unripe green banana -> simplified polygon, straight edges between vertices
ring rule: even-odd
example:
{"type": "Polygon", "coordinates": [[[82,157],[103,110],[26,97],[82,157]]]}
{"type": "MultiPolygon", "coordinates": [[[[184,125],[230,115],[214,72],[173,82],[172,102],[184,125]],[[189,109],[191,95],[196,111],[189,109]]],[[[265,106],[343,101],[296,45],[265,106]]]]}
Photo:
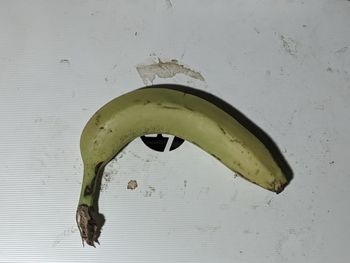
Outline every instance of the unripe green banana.
{"type": "Polygon", "coordinates": [[[211,102],[193,94],[160,85],[156,87],[149,87],[135,90],[116,98],[105,105],[95,113],[86,125],[82,133],[80,146],[84,167],[84,174],[80,198],[77,213],[77,221],[83,241],[93,246],[99,236],[98,221],[98,198],[100,190],[100,183],[104,168],[126,145],[137,137],[149,134],[170,134],[186,140],[196,145],[213,156],[230,169],[244,178],[264,188],[278,193],[283,190],[289,180],[264,144],[235,118],[211,102]]]}

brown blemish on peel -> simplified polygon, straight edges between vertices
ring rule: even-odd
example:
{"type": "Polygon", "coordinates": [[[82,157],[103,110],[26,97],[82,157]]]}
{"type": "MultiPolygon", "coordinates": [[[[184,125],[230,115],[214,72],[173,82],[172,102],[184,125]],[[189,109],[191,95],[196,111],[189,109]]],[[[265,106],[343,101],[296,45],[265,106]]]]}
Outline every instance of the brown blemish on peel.
{"type": "Polygon", "coordinates": [[[84,192],[84,197],[91,195],[92,195],[93,191],[93,187],[95,180],[95,176],[91,182],[91,184],[86,186],[84,192]]]}
{"type": "Polygon", "coordinates": [[[95,118],[95,125],[98,126],[100,122],[101,115],[99,114],[97,114],[95,118]]]}
{"type": "Polygon", "coordinates": [[[103,163],[104,162],[99,162],[95,167],[95,174],[96,176],[100,168],[103,163]]]}
{"type": "Polygon", "coordinates": [[[181,108],[172,106],[169,106],[163,105],[162,108],[168,109],[181,110],[181,108]]]}
{"type": "Polygon", "coordinates": [[[84,191],[84,197],[88,195],[91,195],[92,194],[92,190],[90,186],[86,186],[86,187],[84,191]]]}
{"type": "Polygon", "coordinates": [[[220,126],[219,127],[220,129],[225,136],[226,134],[226,133],[225,129],[220,126]]]}
{"type": "Polygon", "coordinates": [[[194,111],[194,109],[188,106],[185,106],[185,108],[191,111],[194,111]]]}
{"type": "Polygon", "coordinates": [[[211,154],[212,156],[220,161],[221,161],[221,158],[220,158],[214,154],[211,154]]]}
{"type": "Polygon", "coordinates": [[[92,195],[94,190],[95,186],[96,177],[98,176],[99,170],[103,163],[104,162],[101,162],[97,164],[95,168],[95,175],[91,181],[91,183],[85,187],[84,194],[84,196],[92,195]]]}

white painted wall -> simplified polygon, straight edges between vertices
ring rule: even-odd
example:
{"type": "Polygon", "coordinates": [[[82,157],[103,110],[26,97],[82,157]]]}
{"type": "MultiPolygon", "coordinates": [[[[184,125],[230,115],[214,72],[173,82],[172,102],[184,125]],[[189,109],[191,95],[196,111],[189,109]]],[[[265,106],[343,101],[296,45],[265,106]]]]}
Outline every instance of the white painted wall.
{"type": "Polygon", "coordinates": [[[350,138],[350,2],[343,0],[192,1],[166,0],[146,1],[2,1],[0,9],[0,160],[0,230],[0,262],[269,262],[348,262],[350,227],[349,195],[350,175],[348,167],[350,138]],[[152,83],[179,83],[205,90],[221,97],[236,107],[267,132],[279,146],[293,169],[295,178],[282,194],[276,195],[236,177],[212,157],[187,142],[175,151],[160,154],[145,147],[139,139],[129,145],[120,157],[106,168],[100,207],[107,220],[97,248],[83,247],[75,222],[75,211],[79,197],[82,169],[79,148],[79,136],[86,122],[97,109],[113,98],[150,82],[140,76],[136,68],[156,62],[176,60],[178,64],[201,75],[203,80],[182,73],[162,79],[156,76],[152,83]],[[132,191],[125,189],[129,179],[136,179],[139,187],[132,191]]]}

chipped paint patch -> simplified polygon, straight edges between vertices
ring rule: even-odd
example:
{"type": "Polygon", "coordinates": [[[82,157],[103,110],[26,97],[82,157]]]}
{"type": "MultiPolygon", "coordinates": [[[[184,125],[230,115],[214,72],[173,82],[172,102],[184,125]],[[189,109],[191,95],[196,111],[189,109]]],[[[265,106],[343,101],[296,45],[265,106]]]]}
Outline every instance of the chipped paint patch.
{"type": "Polygon", "coordinates": [[[130,180],[127,185],[127,189],[131,189],[132,190],[136,189],[138,185],[136,180],[130,180]]]}

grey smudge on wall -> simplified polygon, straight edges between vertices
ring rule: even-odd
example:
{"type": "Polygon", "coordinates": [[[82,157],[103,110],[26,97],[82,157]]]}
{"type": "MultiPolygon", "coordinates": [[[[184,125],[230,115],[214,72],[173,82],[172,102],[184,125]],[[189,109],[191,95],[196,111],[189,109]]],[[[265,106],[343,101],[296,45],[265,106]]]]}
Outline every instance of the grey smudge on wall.
{"type": "Polygon", "coordinates": [[[100,188],[102,193],[108,189],[108,186],[112,179],[112,173],[108,172],[105,171],[102,176],[102,180],[100,188]]]}
{"type": "Polygon", "coordinates": [[[188,180],[184,180],[183,185],[183,195],[187,194],[186,193],[187,181],[188,180]]]}
{"type": "Polygon", "coordinates": [[[197,196],[197,198],[198,200],[200,196],[204,194],[208,195],[207,194],[209,193],[210,189],[210,187],[202,187],[197,196]]]}
{"type": "Polygon", "coordinates": [[[273,198],[271,197],[272,198],[268,200],[267,203],[268,206],[271,206],[271,203],[273,198]]]}
{"type": "Polygon", "coordinates": [[[60,63],[65,64],[70,64],[70,60],[68,59],[62,59],[61,58],[60,63]]]}
{"type": "Polygon", "coordinates": [[[284,235],[280,235],[280,237],[278,241],[277,240],[276,249],[277,256],[278,254],[279,256],[282,261],[286,259],[285,258],[283,254],[283,248],[285,244],[288,240],[289,239],[288,235],[282,234],[284,235]]]}
{"type": "Polygon", "coordinates": [[[56,236],[55,240],[52,245],[54,247],[55,247],[63,240],[67,237],[68,237],[75,233],[79,232],[79,230],[76,226],[72,226],[72,227],[63,231],[63,232],[56,236]]]}
{"type": "Polygon", "coordinates": [[[36,118],[35,117],[34,122],[37,123],[42,122],[42,118],[40,117],[36,118]]]}
{"type": "Polygon", "coordinates": [[[286,52],[292,56],[296,56],[297,52],[297,45],[296,41],[289,37],[286,37],[282,35],[280,35],[280,40],[282,41],[282,45],[286,52]]]}
{"type": "Polygon", "coordinates": [[[249,229],[246,229],[242,232],[245,234],[250,234],[251,233],[249,229]]]}
{"type": "Polygon", "coordinates": [[[229,205],[225,203],[223,203],[220,205],[220,209],[223,210],[225,210],[229,209],[229,205]]]}
{"type": "Polygon", "coordinates": [[[295,109],[289,118],[288,121],[288,125],[291,126],[292,126],[296,112],[298,111],[296,110],[295,109]]]}
{"type": "Polygon", "coordinates": [[[336,51],[335,50],[335,54],[339,55],[343,54],[348,50],[348,46],[344,46],[346,47],[341,48],[336,51]]]}
{"type": "Polygon", "coordinates": [[[235,191],[231,197],[230,196],[230,201],[231,203],[236,201],[237,199],[238,194],[238,190],[235,190],[235,191]]]}
{"type": "Polygon", "coordinates": [[[153,82],[155,80],[156,76],[160,78],[171,78],[178,74],[183,74],[191,78],[196,79],[201,81],[205,81],[204,77],[202,76],[200,72],[194,70],[184,65],[180,64],[177,60],[173,59],[169,61],[163,61],[158,57],[158,62],[150,64],[145,65],[141,64],[136,66],[138,73],[143,81],[146,85],[153,82]]]}
{"type": "Polygon", "coordinates": [[[215,232],[221,228],[221,226],[219,225],[209,225],[205,226],[196,226],[196,229],[201,232],[215,232]]]}
{"type": "Polygon", "coordinates": [[[173,6],[171,0],[165,0],[165,2],[167,6],[167,8],[172,8],[173,6]]]}
{"type": "Polygon", "coordinates": [[[155,188],[155,187],[150,186],[149,185],[148,190],[145,191],[144,196],[145,197],[151,197],[152,195],[152,193],[154,193],[156,189],[155,188]]]}

